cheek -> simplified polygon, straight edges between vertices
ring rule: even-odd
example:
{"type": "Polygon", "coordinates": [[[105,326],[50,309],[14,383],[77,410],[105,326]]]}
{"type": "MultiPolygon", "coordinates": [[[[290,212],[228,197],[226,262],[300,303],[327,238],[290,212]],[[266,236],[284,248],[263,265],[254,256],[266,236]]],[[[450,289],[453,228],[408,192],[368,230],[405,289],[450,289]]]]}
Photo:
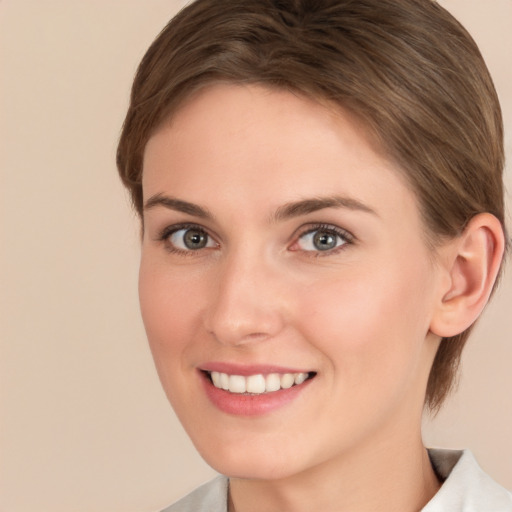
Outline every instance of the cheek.
{"type": "Polygon", "coordinates": [[[385,378],[407,372],[412,360],[418,357],[428,329],[429,320],[428,293],[428,271],[424,263],[405,259],[385,264],[383,258],[380,265],[366,265],[360,269],[347,269],[335,277],[308,289],[305,293],[296,294],[301,297],[297,317],[304,319],[301,329],[320,351],[324,353],[336,369],[336,376],[354,386],[369,380],[368,375],[380,375],[385,378]]]}
{"type": "Polygon", "coordinates": [[[170,272],[166,266],[152,263],[143,254],[139,275],[139,297],[142,316],[148,339],[157,367],[161,374],[161,366],[178,364],[181,359],[180,354],[186,349],[188,340],[192,338],[198,325],[197,319],[198,299],[201,294],[189,279],[185,279],[175,272],[170,272]]]}

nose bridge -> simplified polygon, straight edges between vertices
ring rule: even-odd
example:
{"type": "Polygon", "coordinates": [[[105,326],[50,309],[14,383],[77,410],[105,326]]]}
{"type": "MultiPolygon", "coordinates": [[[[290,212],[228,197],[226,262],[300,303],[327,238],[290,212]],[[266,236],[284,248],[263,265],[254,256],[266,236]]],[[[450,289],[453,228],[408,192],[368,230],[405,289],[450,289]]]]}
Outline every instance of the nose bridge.
{"type": "Polygon", "coordinates": [[[219,262],[216,278],[216,282],[206,315],[206,328],[220,342],[226,344],[239,345],[269,338],[276,335],[282,327],[282,313],[277,292],[278,284],[278,276],[271,262],[266,258],[262,251],[258,251],[245,246],[229,253],[219,262]]]}

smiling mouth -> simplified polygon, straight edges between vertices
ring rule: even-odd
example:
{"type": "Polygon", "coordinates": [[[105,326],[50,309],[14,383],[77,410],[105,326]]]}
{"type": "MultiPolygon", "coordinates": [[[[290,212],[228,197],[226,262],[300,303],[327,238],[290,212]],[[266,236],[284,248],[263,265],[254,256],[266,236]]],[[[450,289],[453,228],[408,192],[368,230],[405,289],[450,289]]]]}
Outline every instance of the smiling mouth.
{"type": "Polygon", "coordinates": [[[315,372],[285,373],[256,374],[247,376],[235,375],[214,371],[204,371],[205,374],[215,388],[236,394],[255,395],[260,395],[274,392],[300,385],[306,381],[313,378],[316,374],[315,372]]]}

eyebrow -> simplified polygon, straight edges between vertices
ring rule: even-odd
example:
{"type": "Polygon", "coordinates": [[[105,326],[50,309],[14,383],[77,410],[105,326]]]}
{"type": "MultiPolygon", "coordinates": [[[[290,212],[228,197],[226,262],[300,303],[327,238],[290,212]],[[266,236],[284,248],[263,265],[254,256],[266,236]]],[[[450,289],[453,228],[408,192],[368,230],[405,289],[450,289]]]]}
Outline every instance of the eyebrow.
{"type": "Polygon", "coordinates": [[[144,210],[146,211],[159,206],[187,214],[204,219],[213,219],[213,215],[206,209],[195,204],[175,198],[164,195],[160,193],[149,198],[144,205],[144,210]]]}
{"type": "Polygon", "coordinates": [[[343,208],[367,213],[378,216],[375,210],[361,202],[353,198],[341,196],[331,196],[325,197],[310,198],[288,203],[278,208],[271,218],[272,222],[276,222],[312,213],[327,208],[343,208]]]}
{"type": "MultiPolygon", "coordinates": [[[[309,198],[287,203],[279,207],[271,217],[271,222],[277,222],[312,213],[327,208],[343,208],[367,213],[378,216],[376,212],[371,208],[363,203],[353,198],[341,196],[323,197],[309,198]]],[[[214,217],[207,209],[195,204],[159,193],[147,199],[144,208],[145,211],[159,206],[176,211],[191,215],[199,218],[212,220],[214,217]]]]}

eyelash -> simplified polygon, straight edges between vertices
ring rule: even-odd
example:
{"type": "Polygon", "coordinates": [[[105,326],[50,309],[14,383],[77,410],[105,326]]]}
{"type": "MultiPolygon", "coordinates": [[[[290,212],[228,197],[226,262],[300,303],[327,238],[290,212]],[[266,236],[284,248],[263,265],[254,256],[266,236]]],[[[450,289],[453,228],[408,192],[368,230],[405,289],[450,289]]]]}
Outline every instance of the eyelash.
{"type": "MultiPolygon", "coordinates": [[[[292,245],[297,244],[300,239],[306,235],[319,231],[324,231],[342,239],[344,243],[339,246],[333,248],[325,251],[301,251],[309,257],[324,257],[336,254],[348,246],[354,244],[355,238],[351,233],[346,230],[330,224],[318,223],[320,224],[312,224],[301,227],[296,236],[294,235],[295,240],[292,245]]],[[[213,240],[215,239],[200,225],[188,223],[183,223],[165,227],[158,236],[157,240],[165,243],[166,248],[169,252],[183,256],[196,256],[202,249],[192,250],[185,250],[179,249],[170,243],[169,237],[175,233],[181,230],[193,229],[201,233],[213,240]]],[[[301,249],[295,249],[294,252],[301,249]]]]}

